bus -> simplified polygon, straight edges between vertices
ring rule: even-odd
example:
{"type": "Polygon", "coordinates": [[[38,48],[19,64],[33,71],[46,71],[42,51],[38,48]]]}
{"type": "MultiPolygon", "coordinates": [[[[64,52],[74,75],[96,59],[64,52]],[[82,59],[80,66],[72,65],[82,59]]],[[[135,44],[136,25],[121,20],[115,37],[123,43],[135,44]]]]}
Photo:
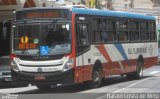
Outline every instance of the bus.
{"type": "Polygon", "coordinates": [[[11,20],[3,20],[5,21],[1,21],[0,24],[0,84],[3,83],[7,82],[11,82],[11,78],[10,63],[10,41],[11,25],[11,20]]]}
{"type": "Polygon", "coordinates": [[[160,24],[157,24],[156,26],[157,34],[158,44],[158,48],[160,48],[160,24]]]}
{"type": "Polygon", "coordinates": [[[156,64],[157,64],[157,60],[158,46],[157,42],[156,33],[155,17],[138,14],[110,11],[90,9],[79,8],[57,7],[53,7],[51,8],[29,8],[15,11],[13,14],[14,15],[13,24],[13,30],[11,44],[11,70],[13,81],[26,83],[35,85],[41,90],[51,88],[52,85],[59,86],[71,85],[76,84],[83,83],[88,84],[91,88],[95,88],[99,87],[104,79],[110,76],[115,75],[124,75],[128,79],[140,79],[143,75],[143,70],[156,64]]]}

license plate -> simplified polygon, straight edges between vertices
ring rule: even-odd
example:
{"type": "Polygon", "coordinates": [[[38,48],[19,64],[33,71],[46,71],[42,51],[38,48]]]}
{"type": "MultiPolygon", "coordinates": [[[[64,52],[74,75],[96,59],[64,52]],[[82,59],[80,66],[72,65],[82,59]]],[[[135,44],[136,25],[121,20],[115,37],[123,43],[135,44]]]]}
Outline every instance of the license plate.
{"type": "Polygon", "coordinates": [[[35,78],[33,79],[38,80],[45,80],[45,76],[43,75],[35,75],[35,78]]]}
{"type": "Polygon", "coordinates": [[[12,81],[12,79],[10,78],[5,78],[5,81],[12,81]]]}

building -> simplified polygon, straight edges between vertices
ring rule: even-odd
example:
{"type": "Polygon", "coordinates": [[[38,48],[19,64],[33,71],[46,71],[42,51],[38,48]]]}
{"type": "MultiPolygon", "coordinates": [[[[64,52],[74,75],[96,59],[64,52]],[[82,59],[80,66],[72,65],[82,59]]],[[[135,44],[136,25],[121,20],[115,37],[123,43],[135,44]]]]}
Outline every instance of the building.
{"type": "Polygon", "coordinates": [[[6,20],[7,19],[11,19],[12,17],[12,12],[16,9],[26,8],[33,7],[40,7],[48,5],[47,4],[47,0],[0,0],[0,21],[6,20]]]}
{"type": "MultiPolygon", "coordinates": [[[[74,3],[75,4],[84,4],[88,6],[88,7],[95,8],[96,2],[98,3],[100,2],[102,6],[103,9],[108,9],[120,11],[124,11],[138,13],[150,14],[151,15],[157,16],[157,18],[160,18],[160,0],[59,0],[57,3],[57,0],[0,0],[0,21],[6,20],[7,19],[11,19],[12,17],[12,12],[16,9],[26,8],[31,7],[40,7],[51,6],[66,5],[70,5],[74,3]]],[[[158,22],[160,23],[160,20],[158,19],[159,20],[158,22]]]]}
{"type": "Polygon", "coordinates": [[[160,24],[160,0],[112,0],[113,2],[113,6],[114,10],[121,11],[123,11],[133,13],[138,13],[145,14],[149,15],[156,16],[157,20],[157,24],[160,24]]]}

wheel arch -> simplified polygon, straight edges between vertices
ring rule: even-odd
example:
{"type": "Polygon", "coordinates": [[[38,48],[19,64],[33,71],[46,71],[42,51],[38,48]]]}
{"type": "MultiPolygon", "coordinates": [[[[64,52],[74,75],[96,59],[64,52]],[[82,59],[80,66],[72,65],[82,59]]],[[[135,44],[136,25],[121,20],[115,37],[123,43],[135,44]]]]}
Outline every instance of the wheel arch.
{"type": "Polygon", "coordinates": [[[102,72],[102,62],[100,60],[96,60],[93,66],[93,70],[96,69],[100,68],[102,72]]]}

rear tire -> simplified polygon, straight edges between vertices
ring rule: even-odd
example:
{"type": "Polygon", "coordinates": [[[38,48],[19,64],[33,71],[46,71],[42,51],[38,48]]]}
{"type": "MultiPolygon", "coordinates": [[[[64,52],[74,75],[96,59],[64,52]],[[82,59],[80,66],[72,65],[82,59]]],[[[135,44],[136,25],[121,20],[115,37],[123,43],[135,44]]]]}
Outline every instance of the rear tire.
{"type": "Polygon", "coordinates": [[[102,82],[102,72],[100,68],[95,68],[92,73],[92,79],[89,83],[89,87],[92,88],[96,88],[100,87],[100,86],[102,82]]]}
{"type": "Polygon", "coordinates": [[[143,66],[143,62],[144,61],[140,60],[137,62],[136,71],[132,73],[126,75],[126,78],[129,80],[139,79],[143,77],[143,68],[144,70],[143,66]]]}

